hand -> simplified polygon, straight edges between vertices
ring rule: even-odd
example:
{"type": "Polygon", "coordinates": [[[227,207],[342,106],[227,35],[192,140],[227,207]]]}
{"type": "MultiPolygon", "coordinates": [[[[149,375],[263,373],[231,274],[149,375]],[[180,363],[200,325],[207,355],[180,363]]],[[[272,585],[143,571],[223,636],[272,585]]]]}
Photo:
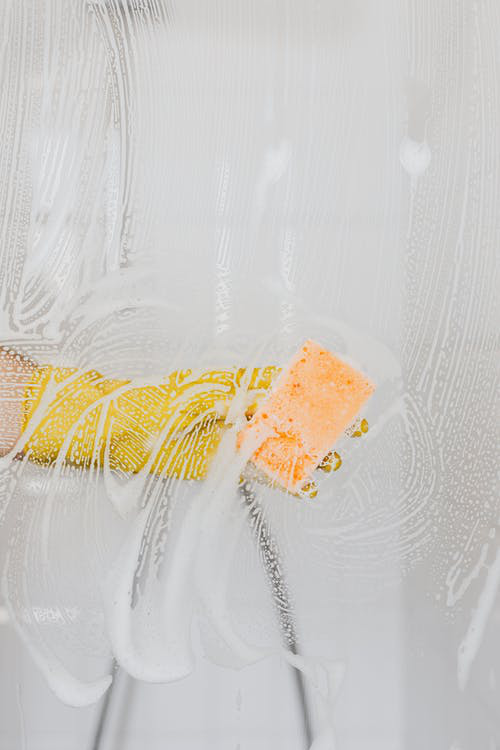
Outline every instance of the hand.
{"type": "Polygon", "coordinates": [[[7,454],[15,445],[22,431],[22,409],[26,385],[30,382],[35,364],[27,358],[10,348],[0,346],[0,456],[7,454]]]}

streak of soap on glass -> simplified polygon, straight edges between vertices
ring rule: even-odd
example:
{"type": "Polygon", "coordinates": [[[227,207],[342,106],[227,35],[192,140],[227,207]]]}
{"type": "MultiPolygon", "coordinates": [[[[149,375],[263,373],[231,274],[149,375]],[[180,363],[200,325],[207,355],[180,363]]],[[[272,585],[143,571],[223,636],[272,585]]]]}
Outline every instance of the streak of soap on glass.
{"type": "Polygon", "coordinates": [[[500,564],[498,472],[498,380],[499,104],[498,86],[500,9],[496,1],[338,0],[311,3],[306,0],[77,0],[7,0],[1,5],[0,358],[0,750],[235,750],[471,750],[500,748],[499,689],[500,564]]]}

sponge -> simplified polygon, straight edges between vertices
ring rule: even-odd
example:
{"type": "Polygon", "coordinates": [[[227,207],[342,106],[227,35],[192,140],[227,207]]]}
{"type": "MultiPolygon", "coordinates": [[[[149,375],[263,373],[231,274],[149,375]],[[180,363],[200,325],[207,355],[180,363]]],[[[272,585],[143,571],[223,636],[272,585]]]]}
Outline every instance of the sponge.
{"type": "Polygon", "coordinates": [[[351,423],[358,412],[375,390],[374,384],[363,374],[312,340],[307,340],[280,375],[270,393],[259,405],[253,417],[238,435],[238,447],[242,448],[249,439],[259,446],[250,459],[256,466],[275,482],[291,492],[298,492],[330,450],[338,438],[351,423]]]}

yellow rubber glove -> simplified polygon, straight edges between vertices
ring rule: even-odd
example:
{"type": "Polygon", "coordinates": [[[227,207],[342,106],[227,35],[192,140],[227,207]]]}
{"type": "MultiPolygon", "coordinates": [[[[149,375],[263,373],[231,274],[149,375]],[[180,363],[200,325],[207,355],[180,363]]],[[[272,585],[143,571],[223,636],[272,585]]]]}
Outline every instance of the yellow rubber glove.
{"type": "MultiPolygon", "coordinates": [[[[246,369],[209,370],[193,377],[191,370],[171,372],[164,384],[133,388],[131,381],[106,379],[99,372],[44,366],[35,369],[31,383],[27,386],[24,407],[23,432],[25,436],[24,455],[42,465],[51,465],[58,459],[73,466],[82,468],[101,467],[106,463],[112,470],[135,474],[147,465],[151,473],[185,479],[199,479],[205,476],[211,459],[219,443],[228,407],[242,381],[246,369]]],[[[277,367],[253,368],[247,387],[253,401],[257,402],[267,391],[279,371],[277,367]]],[[[253,412],[250,406],[246,414],[253,412]]]]}

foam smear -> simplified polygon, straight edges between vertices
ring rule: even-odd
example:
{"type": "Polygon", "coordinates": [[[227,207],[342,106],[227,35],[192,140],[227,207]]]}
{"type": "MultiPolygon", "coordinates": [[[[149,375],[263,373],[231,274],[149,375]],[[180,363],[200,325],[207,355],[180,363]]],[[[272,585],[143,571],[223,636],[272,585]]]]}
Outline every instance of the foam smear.
{"type": "MultiPolygon", "coordinates": [[[[106,691],[112,682],[112,675],[105,675],[98,679],[86,682],[77,678],[67,669],[63,665],[50,649],[46,647],[42,639],[38,639],[36,643],[27,628],[10,605],[10,593],[7,574],[2,577],[2,593],[6,601],[11,619],[15,622],[17,631],[28,651],[53,692],[63,703],[75,707],[82,707],[96,703],[106,691]]],[[[8,560],[4,571],[8,570],[8,560]]]]}
{"type": "Polygon", "coordinates": [[[489,569],[483,589],[479,597],[477,606],[473,614],[466,634],[459,646],[457,656],[457,678],[459,687],[462,691],[466,688],[474,661],[480,648],[489,617],[494,606],[500,582],[500,549],[494,561],[489,569]]]}
{"type": "Polygon", "coordinates": [[[194,668],[191,644],[191,623],[195,608],[195,601],[199,601],[219,635],[231,649],[240,665],[262,658],[264,652],[252,648],[239,637],[232,626],[226,598],[227,585],[237,537],[230,528],[238,479],[255,447],[251,446],[241,454],[236,454],[236,426],[224,435],[208,479],[192,500],[174,540],[169,561],[159,578],[148,574],[146,585],[147,606],[141,606],[145,615],[137,616],[138,605],[133,606],[133,587],[150,510],[146,508],[138,515],[103,586],[108,631],[114,655],[118,663],[130,674],[138,679],[153,682],[167,682],[187,676],[194,668]]]}
{"type": "Polygon", "coordinates": [[[205,612],[218,633],[236,656],[244,663],[253,662],[263,657],[265,652],[248,646],[237,634],[232,626],[226,595],[231,567],[238,535],[231,527],[232,507],[239,511],[239,525],[246,521],[235,501],[236,488],[241,474],[250,457],[257,447],[255,442],[239,454],[236,453],[236,428],[232,428],[223,437],[219,450],[213,473],[207,484],[202,521],[203,532],[200,537],[200,545],[196,561],[196,581],[205,612]]]}
{"type": "Polygon", "coordinates": [[[345,663],[338,661],[323,661],[319,663],[313,660],[285,650],[282,655],[290,665],[301,671],[306,679],[312,704],[312,710],[316,720],[316,726],[315,735],[310,750],[335,750],[336,745],[333,721],[333,711],[345,674],[345,663]]]}
{"type": "MultiPolygon", "coordinates": [[[[134,610],[132,604],[132,594],[148,512],[145,508],[134,521],[132,529],[121,550],[103,586],[103,591],[108,631],[114,655],[117,661],[129,674],[138,679],[153,682],[162,682],[174,680],[189,674],[192,668],[192,657],[189,642],[189,631],[184,626],[189,603],[186,599],[187,594],[182,597],[178,597],[166,622],[161,622],[155,627],[156,609],[152,609],[140,628],[134,628],[134,610]],[[167,625],[168,629],[162,638],[159,633],[163,624],[167,625]]],[[[179,546],[176,569],[173,573],[174,579],[183,570],[184,548],[179,546]]],[[[190,522],[185,525],[178,543],[189,544],[190,522]]],[[[185,593],[190,589],[181,573],[185,593]]],[[[151,601],[154,590],[146,597],[151,601]]]]}

